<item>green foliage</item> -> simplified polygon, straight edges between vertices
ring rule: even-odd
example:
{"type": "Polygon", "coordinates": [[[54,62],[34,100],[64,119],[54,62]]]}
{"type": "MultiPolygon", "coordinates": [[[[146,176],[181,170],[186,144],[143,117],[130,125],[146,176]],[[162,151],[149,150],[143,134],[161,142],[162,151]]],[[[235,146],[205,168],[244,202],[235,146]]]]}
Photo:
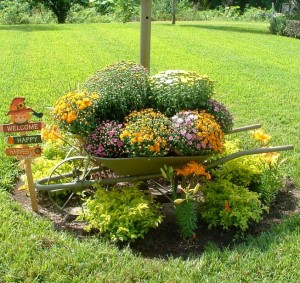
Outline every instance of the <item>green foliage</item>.
{"type": "Polygon", "coordinates": [[[27,24],[31,21],[29,20],[30,14],[30,8],[29,3],[28,3],[24,1],[15,1],[5,0],[0,2],[0,22],[6,24],[27,24]]]}
{"type": "Polygon", "coordinates": [[[194,72],[188,72],[181,70],[167,70],[151,77],[150,82],[151,93],[149,99],[150,105],[164,114],[168,116],[171,116],[182,110],[194,110],[203,108],[206,104],[207,100],[213,95],[213,83],[207,75],[200,75],[194,72]]]}
{"type": "Polygon", "coordinates": [[[198,216],[197,213],[197,208],[196,205],[198,204],[191,199],[190,201],[184,201],[180,204],[176,204],[175,209],[175,213],[177,222],[179,226],[179,229],[181,237],[185,239],[191,239],[195,234],[195,230],[197,227],[198,216]]]}
{"type": "Polygon", "coordinates": [[[224,164],[219,168],[212,170],[213,177],[221,179],[225,179],[239,186],[248,187],[255,186],[259,181],[259,177],[262,172],[263,164],[259,155],[248,155],[229,161],[224,164]]]}
{"type": "Polygon", "coordinates": [[[246,231],[248,228],[251,221],[259,222],[262,218],[263,211],[267,209],[262,204],[257,193],[251,192],[245,187],[239,186],[228,180],[224,179],[217,179],[208,183],[201,189],[204,196],[204,201],[200,208],[200,213],[202,218],[209,223],[209,227],[221,226],[225,229],[232,227],[238,228],[242,231],[246,231]]]}
{"type": "Polygon", "coordinates": [[[81,5],[77,4],[76,4],[71,7],[67,17],[66,20],[67,23],[106,23],[110,22],[114,19],[108,15],[104,15],[98,12],[96,8],[94,7],[86,8],[81,5]]]}
{"type": "Polygon", "coordinates": [[[117,7],[116,11],[117,17],[121,19],[123,23],[129,22],[129,21],[133,20],[133,16],[138,14],[139,5],[138,0],[117,0],[117,7]]]}
{"type": "Polygon", "coordinates": [[[147,102],[148,82],[148,71],[142,66],[131,61],[127,62],[122,61],[112,65],[98,71],[87,80],[85,84],[86,89],[90,91],[99,93],[102,99],[98,102],[96,115],[99,120],[104,121],[107,119],[123,121],[125,117],[133,110],[139,110],[144,108],[147,102]]]}
{"type": "Polygon", "coordinates": [[[283,182],[284,178],[283,179],[282,173],[280,169],[280,164],[282,163],[271,163],[269,164],[265,163],[264,166],[263,171],[260,175],[259,178],[258,183],[256,186],[252,186],[250,189],[255,192],[259,193],[262,203],[269,207],[270,207],[275,200],[280,190],[283,186],[283,182]]]}
{"type": "Polygon", "coordinates": [[[93,198],[86,199],[86,212],[79,218],[85,220],[88,224],[86,227],[87,231],[94,229],[99,231],[102,236],[111,240],[112,241],[132,241],[143,236],[148,232],[150,228],[156,228],[162,221],[161,209],[159,205],[153,202],[153,201],[150,197],[146,195],[136,187],[131,187],[113,188],[108,190],[99,186],[95,186],[97,189],[93,198]]]}
{"type": "Polygon", "coordinates": [[[297,38],[300,39],[300,21],[292,20],[288,20],[285,27],[284,32],[283,30],[284,35],[291,37],[297,38]]]}
{"type": "Polygon", "coordinates": [[[57,22],[60,24],[65,22],[69,12],[72,6],[76,4],[87,5],[88,1],[86,0],[33,0],[33,2],[38,3],[42,3],[42,4],[53,12],[57,18],[57,22]]]}
{"type": "Polygon", "coordinates": [[[269,29],[272,34],[283,35],[284,35],[284,31],[286,27],[287,23],[287,19],[286,16],[273,16],[270,21],[270,24],[269,29]]]}

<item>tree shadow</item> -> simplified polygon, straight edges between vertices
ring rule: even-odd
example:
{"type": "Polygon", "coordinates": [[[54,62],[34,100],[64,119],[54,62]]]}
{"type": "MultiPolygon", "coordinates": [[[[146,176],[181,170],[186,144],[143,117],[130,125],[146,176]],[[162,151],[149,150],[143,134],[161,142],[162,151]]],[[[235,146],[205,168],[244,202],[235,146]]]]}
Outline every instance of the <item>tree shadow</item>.
{"type": "Polygon", "coordinates": [[[27,25],[23,24],[25,25],[0,25],[0,30],[7,31],[17,31],[28,32],[47,31],[52,31],[61,30],[63,26],[63,29],[67,29],[64,25],[57,25],[58,24],[48,25],[27,25]]]}
{"type": "Polygon", "coordinates": [[[179,25],[179,26],[184,28],[185,27],[210,30],[221,31],[228,32],[245,33],[264,34],[270,34],[270,32],[266,29],[267,30],[262,30],[258,28],[251,26],[249,26],[249,28],[233,26],[214,25],[204,24],[199,25],[191,24],[181,24],[183,25],[179,25]]]}

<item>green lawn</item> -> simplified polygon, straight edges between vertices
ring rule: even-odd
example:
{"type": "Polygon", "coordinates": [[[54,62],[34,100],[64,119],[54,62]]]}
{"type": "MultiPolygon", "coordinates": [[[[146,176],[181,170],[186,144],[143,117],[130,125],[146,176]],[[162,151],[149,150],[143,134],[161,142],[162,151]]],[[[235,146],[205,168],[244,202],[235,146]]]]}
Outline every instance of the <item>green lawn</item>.
{"type": "MultiPolygon", "coordinates": [[[[203,254],[189,259],[150,260],[135,256],[128,249],[120,250],[96,238],[80,241],[67,234],[53,231],[52,224],[20,209],[18,205],[11,203],[6,193],[0,193],[0,282],[167,282],[297,282],[299,276],[300,228],[299,216],[291,218],[272,230],[233,248],[222,251],[210,245],[203,254]]],[[[178,22],[175,26],[168,23],[152,23],[151,74],[168,69],[185,69],[209,75],[215,82],[216,98],[227,105],[235,118],[236,126],[259,123],[272,135],[274,145],[293,144],[296,150],[283,154],[288,158],[284,170],[296,183],[300,184],[300,149],[299,145],[300,115],[299,91],[300,41],[295,39],[270,35],[267,23],[217,22],[178,22]]],[[[81,84],[98,69],[121,60],[139,61],[139,23],[122,24],[0,26],[0,107],[1,123],[8,122],[6,114],[13,96],[26,96],[27,106],[32,106],[37,111],[48,111],[43,107],[52,106],[56,99],[71,87],[81,84]]],[[[16,164],[4,156],[6,144],[4,136],[0,134],[0,186],[4,190],[13,185],[16,164]]]]}

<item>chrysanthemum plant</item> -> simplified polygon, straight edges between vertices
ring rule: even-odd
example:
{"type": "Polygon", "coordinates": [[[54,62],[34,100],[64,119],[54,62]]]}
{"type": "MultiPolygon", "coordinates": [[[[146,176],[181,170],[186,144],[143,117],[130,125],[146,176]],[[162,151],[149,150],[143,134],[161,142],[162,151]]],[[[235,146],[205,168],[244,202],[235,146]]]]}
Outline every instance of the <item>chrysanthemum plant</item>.
{"type": "Polygon", "coordinates": [[[114,121],[110,121],[108,120],[101,123],[97,127],[88,137],[85,142],[85,148],[88,153],[94,156],[112,158],[123,157],[125,154],[124,146],[124,142],[120,140],[120,135],[123,130],[123,125],[114,121]]]}
{"type": "Polygon", "coordinates": [[[155,108],[167,116],[171,116],[180,111],[185,110],[194,110],[204,108],[208,99],[211,98],[214,92],[214,87],[213,83],[207,75],[200,75],[194,72],[189,72],[182,70],[168,70],[155,75],[150,78],[150,85],[151,93],[149,99],[151,107],[155,108]]]}
{"type": "Polygon", "coordinates": [[[148,71],[142,65],[129,61],[128,62],[122,61],[98,71],[87,80],[84,86],[88,91],[100,94],[102,99],[98,101],[96,115],[99,121],[112,120],[116,120],[122,123],[124,119],[131,111],[140,110],[146,107],[149,85],[149,78],[148,71]]]}
{"type": "Polygon", "coordinates": [[[84,136],[90,133],[94,129],[96,125],[95,114],[95,103],[98,98],[99,100],[99,95],[95,93],[91,93],[84,91],[71,91],[61,97],[56,103],[52,115],[53,119],[57,124],[60,130],[73,134],[81,136],[84,136]]]}
{"type": "Polygon", "coordinates": [[[170,120],[164,115],[152,109],[145,109],[141,111],[133,111],[126,119],[125,130],[121,133],[120,137],[124,144],[129,157],[154,157],[163,156],[167,155],[170,150],[171,146],[169,139],[172,130],[170,120]]]}
{"type": "Polygon", "coordinates": [[[184,111],[178,113],[171,118],[173,131],[170,137],[172,141],[174,149],[183,155],[209,155],[213,153],[222,152],[224,139],[224,134],[219,125],[211,114],[209,114],[204,111],[199,112],[195,111],[184,111]]]}

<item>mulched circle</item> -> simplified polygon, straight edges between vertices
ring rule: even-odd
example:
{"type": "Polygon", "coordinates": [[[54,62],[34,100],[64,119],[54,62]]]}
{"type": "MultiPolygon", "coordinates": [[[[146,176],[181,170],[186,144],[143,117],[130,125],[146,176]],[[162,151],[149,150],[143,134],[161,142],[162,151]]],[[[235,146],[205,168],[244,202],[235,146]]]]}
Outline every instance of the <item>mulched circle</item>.
{"type": "MultiPolygon", "coordinates": [[[[199,222],[195,238],[188,240],[183,240],[180,236],[174,215],[174,212],[169,204],[163,204],[163,208],[165,219],[163,223],[155,229],[151,229],[145,236],[144,239],[138,239],[129,245],[133,253],[149,258],[168,258],[169,256],[176,257],[186,258],[192,255],[198,255],[202,253],[207,245],[211,243],[221,248],[229,247],[239,242],[243,241],[243,237],[237,237],[238,233],[233,228],[227,231],[220,228],[216,228],[208,229],[207,223],[199,222]]],[[[300,211],[300,191],[290,180],[286,180],[284,188],[279,193],[268,214],[265,214],[263,220],[259,223],[252,224],[245,235],[251,235],[256,236],[263,232],[268,230],[272,224],[279,224],[284,217],[292,215],[300,211]]],[[[39,212],[40,217],[46,217],[52,221],[56,230],[69,232],[79,239],[85,238],[95,234],[94,232],[89,233],[84,230],[85,223],[81,221],[76,221],[76,217],[61,214],[47,201],[47,197],[39,192],[38,196],[39,212]]],[[[31,211],[30,199],[27,191],[19,190],[17,185],[11,197],[23,206],[26,210],[31,211]]],[[[129,243],[120,243],[119,247],[127,246],[129,243]]]]}

